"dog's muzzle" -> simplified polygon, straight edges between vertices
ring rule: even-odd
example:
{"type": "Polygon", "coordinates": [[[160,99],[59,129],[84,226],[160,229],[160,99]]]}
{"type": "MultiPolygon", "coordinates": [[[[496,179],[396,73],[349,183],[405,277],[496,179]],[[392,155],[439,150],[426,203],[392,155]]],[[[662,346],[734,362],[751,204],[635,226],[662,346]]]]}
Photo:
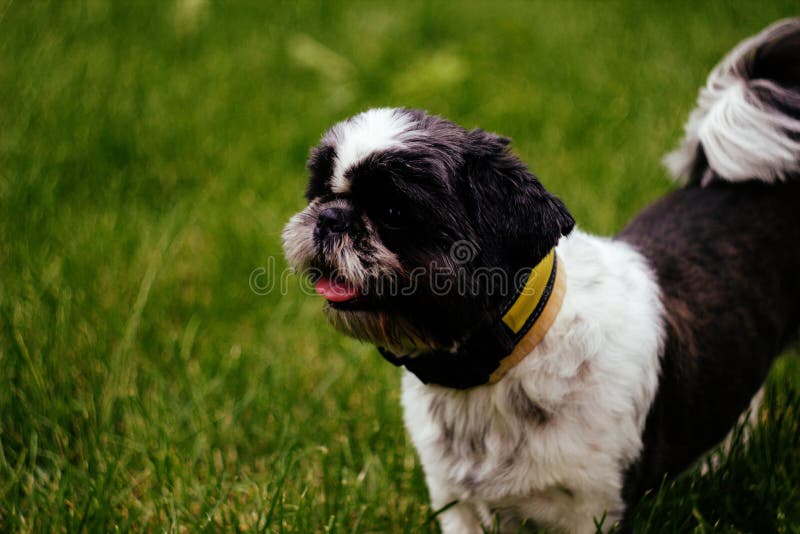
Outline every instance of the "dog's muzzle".
{"type": "Polygon", "coordinates": [[[318,214],[317,223],[314,230],[314,237],[318,244],[321,246],[329,236],[337,236],[349,230],[350,226],[349,220],[350,216],[349,212],[340,207],[326,207],[318,214]]]}

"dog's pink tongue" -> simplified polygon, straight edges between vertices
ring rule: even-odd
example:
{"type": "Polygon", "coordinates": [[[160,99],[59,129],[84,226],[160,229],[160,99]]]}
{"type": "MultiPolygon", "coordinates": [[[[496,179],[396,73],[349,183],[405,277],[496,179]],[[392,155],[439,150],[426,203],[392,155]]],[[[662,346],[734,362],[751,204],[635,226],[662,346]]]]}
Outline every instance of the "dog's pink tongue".
{"type": "Polygon", "coordinates": [[[354,299],[358,296],[357,290],[350,285],[324,277],[316,282],[315,287],[316,292],[324,297],[328,301],[337,303],[344,302],[354,299]]]}

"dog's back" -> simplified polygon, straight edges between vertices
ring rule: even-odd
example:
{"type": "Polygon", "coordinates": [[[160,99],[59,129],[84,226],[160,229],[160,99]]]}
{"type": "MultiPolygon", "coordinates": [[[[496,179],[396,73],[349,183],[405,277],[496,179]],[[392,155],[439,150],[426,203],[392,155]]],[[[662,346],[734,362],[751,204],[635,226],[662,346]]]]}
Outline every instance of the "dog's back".
{"type": "Polygon", "coordinates": [[[687,125],[684,145],[666,160],[675,174],[687,177],[687,185],[646,209],[617,237],[637,247],[648,260],[660,284],[666,316],[666,335],[659,390],[647,421],[642,458],[629,470],[626,486],[629,502],[649,487],[657,487],[664,473],[676,474],[724,437],[762,384],[775,357],[797,338],[800,324],[800,102],[800,19],[781,21],[739,46],[712,72],[687,125]]]}
{"type": "Polygon", "coordinates": [[[638,473],[632,471],[630,492],[637,495],[647,487],[657,487],[665,471],[675,475],[724,437],[765,379],[773,359],[797,336],[800,318],[800,184],[763,185],[759,183],[737,184],[717,184],[705,188],[691,187],[674,192],[639,215],[618,237],[637,247],[650,262],[661,288],[667,323],[659,390],[648,420],[644,438],[645,446],[638,473]]]}

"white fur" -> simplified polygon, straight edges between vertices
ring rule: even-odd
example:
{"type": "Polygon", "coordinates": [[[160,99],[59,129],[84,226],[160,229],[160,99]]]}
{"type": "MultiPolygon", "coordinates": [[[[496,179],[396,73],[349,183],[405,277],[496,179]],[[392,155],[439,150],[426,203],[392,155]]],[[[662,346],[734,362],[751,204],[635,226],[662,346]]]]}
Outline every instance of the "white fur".
{"type": "Polygon", "coordinates": [[[317,251],[313,236],[313,232],[317,222],[317,216],[321,208],[318,201],[314,200],[302,211],[293,215],[284,228],[282,234],[284,253],[290,266],[297,271],[302,271],[308,268],[317,251]]]}
{"type": "Polygon", "coordinates": [[[785,178],[787,174],[800,172],[800,122],[762,101],[754,89],[765,91],[780,101],[797,100],[789,91],[768,80],[749,80],[749,67],[755,59],[754,51],[767,43],[784,38],[798,31],[798,20],[783,20],[767,28],[759,34],[739,44],[712,70],[705,86],[700,90],[696,109],[692,111],[685,127],[685,136],[679,148],[665,157],[664,163],[676,178],[687,178],[697,163],[698,149],[702,144],[710,168],[725,180],[733,182],[756,179],[771,183],[785,178]]]}
{"type": "Polygon", "coordinates": [[[371,109],[356,116],[347,121],[337,124],[330,133],[335,142],[336,155],[331,185],[332,191],[336,193],[344,193],[349,191],[349,181],[344,174],[360,162],[371,153],[395,147],[403,147],[403,134],[409,129],[410,123],[408,119],[400,110],[389,108],[371,109]]]}
{"type": "Polygon", "coordinates": [[[541,344],[499,383],[463,391],[423,385],[412,373],[404,373],[402,402],[405,410],[405,421],[426,473],[433,507],[437,509],[457,499],[461,502],[439,516],[444,533],[481,532],[481,526],[491,527],[492,511],[500,510],[514,519],[507,525],[515,532],[521,519],[530,518],[534,523],[571,532],[594,532],[594,521],[606,514],[605,529],[621,518],[625,507],[621,495],[623,469],[640,455],[645,419],[656,392],[660,366],[659,355],[664,333],[658,285],[643,258],[626,243],[589,236],[576,230],[556,247],[560,264],[567,274],[567,291],[560,313],[541,344]],[[514,409],[514,390],[521,391],[548,417],[534,423],[514,409]]]}

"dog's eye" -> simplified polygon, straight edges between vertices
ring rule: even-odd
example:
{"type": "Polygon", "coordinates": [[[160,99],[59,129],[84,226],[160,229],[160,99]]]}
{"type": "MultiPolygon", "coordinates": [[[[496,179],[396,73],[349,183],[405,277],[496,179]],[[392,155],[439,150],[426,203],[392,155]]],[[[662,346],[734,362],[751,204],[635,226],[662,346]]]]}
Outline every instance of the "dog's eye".
{"type": "Polygon", "coordinates": [[[404,221],[403,212],[399,206],[388,206],[384,208],[382,215],[382,222],[387,228],[394,229],[399,229],[403,225],[404,221]]]}

